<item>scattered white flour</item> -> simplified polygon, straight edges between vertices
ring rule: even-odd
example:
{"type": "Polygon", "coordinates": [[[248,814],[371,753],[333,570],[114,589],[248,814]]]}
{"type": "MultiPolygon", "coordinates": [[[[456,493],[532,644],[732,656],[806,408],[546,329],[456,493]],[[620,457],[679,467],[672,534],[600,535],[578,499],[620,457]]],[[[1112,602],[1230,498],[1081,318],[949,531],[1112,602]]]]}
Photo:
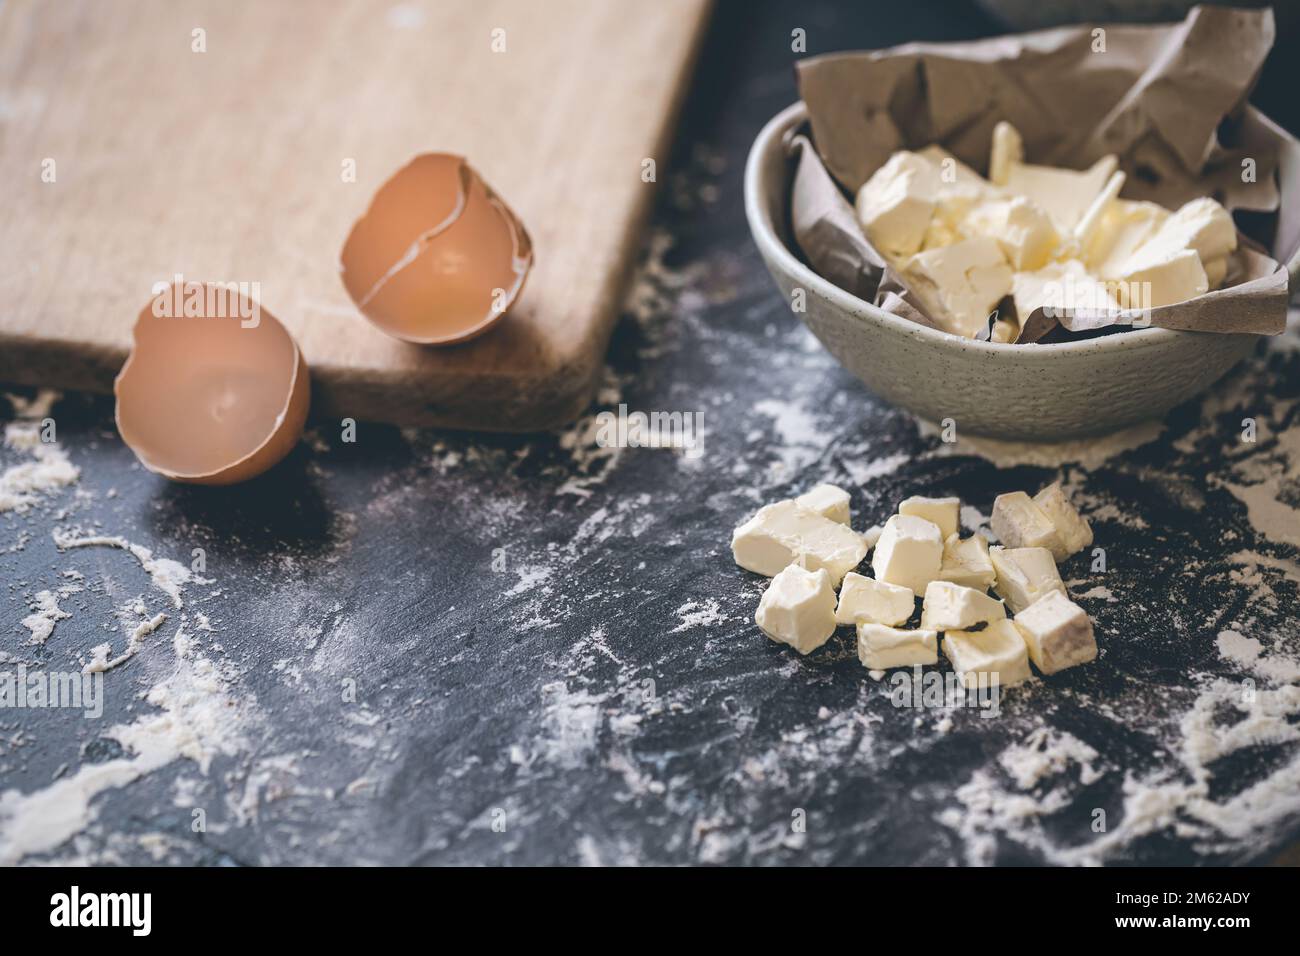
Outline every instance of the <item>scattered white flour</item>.
{"type": "Polygon", "coordinates": [[[38,421],[50,416],[53,407],[62,397],[62,392],[54,389],[42,388],[30,399],[11,393],[5,393],[6,399],[10,402],[16,419],[30,421],[38,421]]]}
{"type": "Polygon", "coordinates": [[[1079,766],[1080,782],[1086,786],[1103,776],[1093,765],[1099,755],[1093,748],[1069,733],[1044,726],[1033,731],[1022,743],[1008,746],[999,757],[999,763],[1021,790],[1030,790],[1045,779],[1062,773],[1073,763],[1079,766]]]}
{"type": "Polygon", "coordinates": [[[557,494],[568,494],[583,498],[591,497],[593,487],[603,484],[616,468],[622,457],[623,449],[616,444],[602,445],[599,440],[603,425],[594,413],[582,418],[559,434],[559,446],[570,453],[572,464],[577,473],[570,476],[557,490],[557,494]]]}
{"type": "MultiPolygon", "coordinates": [[[[1110,459],[1156,440],[1164,430],[1163,421],[1141,423],[1108,435],[1071,440],[1058,443],[1009,441],[962,434],[959,427],[956,442],[939,442],[929,455],[939,457],[970,456],[983,458],[1002,469],[1024,466],[1055,468],[1074,463],[1091,470],[1099,467],[1110,459]]],[[[917,428],[922,437],[941,437],[941,427],[918,417],[917,428]]]]}
{"type": "Polygon", "coordinates": [[[690,601],[684,604],[675,612],[682,622],[668,633],[673,634],[699,627],[708,627],[728,621],[728,615],[722,610],[718,601],[711,599],[702,602],[690,601]]]}
{"type": "Polygon", "coordinates": [[[542,686],[542,725],[544,732],[539,739],[542,758],[564,768],[576,768],[583,765],[589,752],[595,748],[601,720],[601,699],[584,690],[571,690],[564,681],[555,681],[542,686]]]}
{"type": "Polygon", "coordinates": [[[913,460],[913,456],[907,453],[900,452],[888,455],[863,463],[852,457],[843,458],[842,463],[853,482],[860,486],[865,486],[875,479],[892,474],[904,465],[913,460]]]}
{"type": "Polygon", "coordinates": [[[110,659],[111,647],[110,643],[103,643],[92,649],[92,660],[83,667],[83,673],[87,674],[111,670],[133,657],[142,647],[144,638],[155,631],[166,619],[166,614],[160,613],[149,619],[143,621],[129,632],[127,642],[122,654],[110,659]]]}
{"type": "Polygon", "coordinates": [[[39,501],[44,494],[75,482],[79,476],[79,469],[71,463],[66,453],[57,443],[44,443],[40,441],[39,427],[36,423],[12,422],[5,426],[5,444],[9,447],[29,454],[32,460],[11,466],[0,473],[0,512],[14,511],[23,512],[39,501]]]}
{"type": "Polygon", "coordinates": [[[815,416],[805,409],[792,402],[773,399],[766,399],[755,403],[753,410],[771,419],[778,440],[773,450],[780,457],[776,467],[776,476],[786,480],[796,475],[805,467],[818,459],[832,438],[820,430],[815,416]]]}
{"type": "Polygon", "coordinates": [[[501,596],[506,597],[513,597],[527,592],[544,583],[551,577],[552,571],[548,566],[535,566],[517,569],[519,581],[501,596]]]}
{"type": "Polygon", "coordinates": [[[1216,644],[1222,657],[1269,680],[1282,684],[1300,681],[1300,660],[1272,653],[1266,653],[1263,643],[1257,639],[1242,634],[1235,630],[1228,629],[1218,632],[1216,644]]]}
{"type": "MultiPolygon", "coordinates": [[[[1235,463],[1231,471],[1236,480],[1219,482],[1246,506],[1250,523],[1268,540],[1300,548],[1300,508],[1296,507],[1297,497],[1295,489],[1300,485],[1300,423],[1276,435],[1276,444],[1266,451],[1256,453],[1235,463]]],[[[1279,409],[1273,418],[1280,421],[1281,414],[1279,409]]]]}
{"type": "Polygon", "coordinates": [[[1095,599],[1104,600],[1109,603],[1117,603],[1118,600],[1108,586],[1100,585],[1096,585],[1088,590],[1074,594],[1075,599],[1095,599]]]}
{"type": "Polygon", "coordinates": [[[132,543],[119,536],[95,536],[81,537],[56,530],[51,534],[56,545],[60,550],[99,546],[117,548],[131,553],[139,562],[144,571],[150,576],[155,586],[170,597],[175,608],[183,607],[182,587],[192,581],[199,583],[212,583],[207,580],[195,576],[188,568],[176,561],[166,558],[155,558],[151,549],[132,543]]]}
{"type": "Polygon", "coordinates": [[[31,644],[43,644],[50,637],[58,621],[70,618],[71,614],[61,609],[58,604],[59,595],[47,590],[42,590],[35,597],[36,609],[21,622],[31,633],[31,644]]]}
{"type": "Polygon", "coordinates": [[[246,747],[242,703],[231,695],[227,679],[216,665],[203,656],[179,660],[171,675],[148,690],[143,697],[159,711],[105,731],[105,736],[117,740],[132,755],[82,766],[72,775],[61,778],[45,788],[25,794],[15,789],[0,792],[0,865],[14,865],[29,854],[49,852],[86,828],[96,818],[92,800],[105,791],[123,787],[179,758],[192,759],[204,774],[218,753],[232,755],[246,747]]]}
{"type": "MultiPolygon", "coordinates": [[[[1174,826],[1183,838],[1223,839],[1245,842],[1300,812],[1300,753],[1251,786],[1218,800],[1211,798],[1212,763],[1235,752],[1259,746],[1300,740],[1300,729],[1291,720],[1300,713],[1300,687],[1290,685],[1274,690],[1249,690],[1236,682],[1216,679],[1206,685],[1180,722],[1177,756],[1191,780],[1174,779],[1165,771],[1143,778],[1130,773],[1125,776],[1123,812],[1094,841],[1078,846],[1060,846],[1045,834],[1040,820],[1070,805],[1070,786],[1055,787],[1040,796],[1006,790],[986,770],[979,770],[955,792],[961,808],[948,808],[937,815],[940,822],[958,832],[964,841],[968,862],[978,865],[993,863],[997,851],[996,834],[1041,853],[1050,862],[1061,865],[1100,864],[1141,836],[1174,826]],[[1233,717],[1224,721],[1225,710],[1233,717]]],[[[1016,782],[1035,782],[1071,762],[1081,763],[1080,782],[1092,774],[1088,751],[1071,745],[1050,747],[1050,759],[1014,754],[1008,769],[1016,782]]]]}

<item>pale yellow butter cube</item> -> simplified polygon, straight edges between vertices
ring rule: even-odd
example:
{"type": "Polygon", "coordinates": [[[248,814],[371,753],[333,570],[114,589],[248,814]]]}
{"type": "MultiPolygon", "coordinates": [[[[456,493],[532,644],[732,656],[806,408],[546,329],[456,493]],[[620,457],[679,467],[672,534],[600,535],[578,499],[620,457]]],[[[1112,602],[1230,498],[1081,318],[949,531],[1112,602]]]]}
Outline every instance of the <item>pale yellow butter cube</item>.
{"type": "Polygon", "coordinates": [[[845,577],[841,587],[836,614],[836,623],[844,625],[865,622],[894,626],[902,625],[911,617],[915,607],[915,596],[909,588],[866,577],[855,572],[850,572],[845,577]]]}
{"type": "Polygon", "coordinates": [[[830,484],[824,483],[818,485],[794,499],[799,506],[829,519],[845,525],[850,524],[850,496],[847,491],[830,484]]]}
{"type": "Polygon", "coordinates": [[[996,576],[995,569],[991,561],[988,540],[978,534],[963,540],[955,533],[946,539],[939,579],[985,592],[994,583],[996,576]]]}
{"type": "Polygon", "coordinates": [[[1059,482],[1053,482],[1038,492],[1033,500],[1052,522],[1062,543],[1066,556],[1074,554],[1090,546],[1093,541],[1093,534],[1089,522],[1081,516],[1068,500],[1059,482]]]}
{"type": "Polygon", "coordinates": [[[899,504],[898,514],[916,516],[934,523],[939,529],[944,540],[958,532],[960,508],[960,499],[956,497],[937,498],[918,496],[911,496],[899,504]]]}
{"type": "Polygon", "coordinates": [[[1084,610],[1059,591],[1051,591],[1016,615],[1014,620],[1021,632],[1035,666],[1045,675],[1054,674],[1064,669],[1094,660],[1098,654],[1092,623],[1084,610]]]}
{"type": "Polygon", "coordinates": [[[904,258],[919,251],[930,222],[938,184],[938,172],[928,160],[914,153],[899,150],[860,187],[856,197],[855,208],[858,221],[874,247],[887,257],[904,258]]]}
{"type": "Polygon", "coordinates": [[[1167,250],[1150,244],[1145,246],[1121,268],[1115,279],[1115,295],[1125,309],[1142,311],[1186,301],[1209,291],[1209,281],[1200,258],[1193,249],[1167,250]]]}
{"type": "Polygon", "coordinates": [[[845,525],[800,507],[794,500],[787,500],[765,506],[733,532],[732,546],[735,562],[742,567],[771,577],[792,564],[799,563],[809,570],[827,569],[835,585],[866,556],[868,548],[863,538],[845,525]]]}
{"type": "Polygon", "coordinates": [[[1238,244],[1235,225],[1230,213],[1220,204],[1212,198],[1204,197],[1187,202],[1163,222],[1151,243],[1175,249],[1191,249],[1197,252],[1203,263],[1223,257],[1236,249],[1238,244]]]}
{"type": "Polygon", "coordinates": [[[868,622],[857,624],[857,646],[859,659],[864,666],[872,670],[885,670],[896,667],[933,665],[937,663],[937,633],[929,630],[904,630],[868,622]]]}
{"type": "Polygon", "coordinates": [[[943,543],[939,528],[930,521],[910,515],[894,515],[889,518],[875,548],[872,558],[872,565],[876,579],[908,588],[916,593],[923,593],[929,582],[938,578],[942,563],[943,543]]]}
{"type": "Polygon", "coordinates": [[[920,252],[907,261],[902,270],[911,288],[921,299],[933,317],[945,330],[970,339],[984,328],[988,317],[1011,288],[1012,272],[996,240],[980,237],[920,252]]]}
{"type": "Polygon", "coordinates": [[[1021,163],[1011,163],[1004,188],[1007,193],[1028,197],[1044,209],[1051,218],[1058,234],[1062,236],[1070,235],[1118,167],[1117,157],[1110,155],[1099,160],[1088,169],[1083,171],[1021,163]]]}
{"type": "Polygon", "coordinates": [[[1058,317],[1066,311],[1073,312],[1082,311],[1112,315],[1121,309],[1108,287],[1091,276],[1080,260],[1070,259],[1060,262],[1052,262],[1033,272],[1017,272],[1013,277],[1011,292],[1018,317],[1022,323],[1037,308],[1044,308],[1050,317],[1058,317]]]}
{"type": "Polygon", "coordinates": [[[1013,620],[1002,619],[977,632],[955,631],[946,633],[943,639],[943,651],[967,688],[977,687],[979,673],[994,676],[998,687],[1010,687],[1031,677],[1026,642],[1013,620]]]}
{"type": "Polygon", "coordinates": [[[989,623],[1004,619],[1006,614],[1004,605],[999,601],[978,590],[944,581],[932,581],[925,590],[921,620],[921,627],[928,630],[945,631],[959,631],[966,630],[980,623],[989,623]]]}
{"type": "Polygon", "coordinates": [[[997,242],[1009,264],[1016,271],[1037,270],[1048,262],[1060,240],[1050,217],[1038,204],[1022,196],[982,204],[973,208],[963,224],[966,235],[991,237],[997,242]]]}
{"type": "Polygon", "coordinates": [[[1068,555],[1054,524],[1038,505],[1023,491],[1000,494],[995,500],[990,520],[990,527],[1005,547],[1017,548],[1032,547],[1046,547],[1058,562],[1068,555]]]}
{"type": "Polygon", "coordinates": [[[1007,121],[1000,121],[994,126],[990,153],[989,178],[995,185],[1004,186],[1008,184],[1012,166],[1023,163],[1024,155],[1022,138],[1014,126],[1007,121]]]}
{"type": "Polygon", "coordinates": [[[1118,199],[1108,205],[1084,248],[1084,261],[1092,272],[1103,279],[1113,279],[1118,276],[1124,264],[1157,232],[1170,215],[1169,211],[1155,203],[1118,199]]]}
{"type": "Polygon", "coordinates": [[[797,565],[790,565],[774,577],[763,594],[754,619],[760,628],[771,640],[789,645],[805,655],[825,643],[835,631],[835,595],[830,576],[825,570],[809,571],[797,565]]]}
{"type": "Polygon", "coordinates": [[[1022,548],[995,547],[990,548],[989,555],[996,574],[995,589],[1013,613],[1024,609],[1051,591],[1065,592],[1065,587],[1051,552],[1042,547],[1022,548]]]}

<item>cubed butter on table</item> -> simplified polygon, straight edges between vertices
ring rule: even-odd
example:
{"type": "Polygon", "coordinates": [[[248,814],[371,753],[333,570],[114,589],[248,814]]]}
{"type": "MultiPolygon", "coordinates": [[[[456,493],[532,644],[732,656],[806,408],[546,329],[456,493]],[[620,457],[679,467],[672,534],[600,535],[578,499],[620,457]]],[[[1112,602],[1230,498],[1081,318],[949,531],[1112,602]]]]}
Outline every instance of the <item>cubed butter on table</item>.
{"type": "Polygon", "coordinates": [[[836,623],[846,625],[863,622],[876,623],[893,627],[905,623],[914,611],[915,601],[913,592],[908,588],[869,578],[854,572],[849,572],[842,582],[836,614],[836,623]]]}
{"type": "Polygon", "coordinates": [[[958,532],[960,507],[960,499],[956,497],[937,498],[918,496],[912,496],[901,502],[898,509],[899,514],[920,517],[933,523],[939,528],[942,538],[946,541],[948,537],[958,532]]]}
{"type": "Polygon", "coordinates": [[[1051,591],[1015,615],[1014,620],[1021,632],[1035,666],[1045,675],[1051,675],[1067,668],[1094,660],[1098,654],[1092,624],[1085,611],[1060,591],[1051,591]]]}
{"type": "Polygon", "coordinates": [[[836,597],[830,576],[825,569],[810,571],[792,563],[772,579],[760,600],[755,619],[761,630],[772,640],[789,645],[805,655],[824,644],[834,632],[836,597]]]}
{"type": "Polygon", "coordinates": [[[888,519],[874,550],[872,564],[876,579],[908,588],[916,593],[923,593],[928,584],[939,577],[942,561],[943,541],[939,527],[929,520],[910,515],[894,515],[888,519]]]}
{"type": "Polygon", "coordinates": [[[831,484],[822,483],[794,499],[799,506],[841,524],[850,525],[850,496],[847,491],[831,484]]]}
{"type": "Polygon", "coordinates": [[[1090,546],[1093,541],[1093,534],[1089,522],[1080,516],[1078,512],[1068,500],[1059,482],[1053,482],[1042,489],[1034,497],[1034,501],[1049,519],[1057,531],[1065,556],[1072,555],[1090,546]]]}
{"type": "Polygon", "coordinates": [[[1014,613],[1024,609],[1051,591],[1066,592],[1053,555],[1046,548],[1004,548],[995,546],[990,549],[989,555],[996,573],[995,589],[1014,613]]]}
{"type": "Polygon", "coordinates": [[[792,564],[799,563],[809,570],[827,569],[835,586],[866,557],[868,549],[864,539],[847,526],[801,507],[792,499],[765,506],[733,532],[732,546],[735,562],[742,567],[771,577],[792,564]]]}
{"type": "Polygon", "coordinates": [[[996,577],[995,569],[990,558],[990,549],[986,538],[978,534],[964,540],[954,533],[945,540],[940,576],[941,580],[983,591],[993,585],[996,577]]]}
{"type": "Polygon", "coordinates": [[[922,629],[941,631],[964,631],[980,623],[991,623],[1006,618],[1005,606],[999,601],[978,590],[944,581],[932,581],[925,590],[921,621],[922,629]]]}
{"type": "Polygon", "coordinates": [[[1040,506],[1022,490],[997,496],[990,519],[990,527],[1004,546],[1012,548],[1035,547],[1046,547],[1057,561],[1062,560],[1068,555],[1053,522],[1040,506]]]}
{"type": "Polygon", "coordinates": [[[949,631],[943,637],[943,650],[966,688],[978,687],[978,674],[996,675],[997,687],[1010,687],[1031,677],[1026,642],[1012,619],[1002,619],[979,631],[949,631]]]}
{"type": "Polygon", "coordinates": [[[919,629],[905,630],[869,622],[862,622],[857,625],[857,646],[859,659],[864,666],[872,670],[885,670],[896,667],[932,665],[937,663],[937,632],[930,630],[919,629]]]}

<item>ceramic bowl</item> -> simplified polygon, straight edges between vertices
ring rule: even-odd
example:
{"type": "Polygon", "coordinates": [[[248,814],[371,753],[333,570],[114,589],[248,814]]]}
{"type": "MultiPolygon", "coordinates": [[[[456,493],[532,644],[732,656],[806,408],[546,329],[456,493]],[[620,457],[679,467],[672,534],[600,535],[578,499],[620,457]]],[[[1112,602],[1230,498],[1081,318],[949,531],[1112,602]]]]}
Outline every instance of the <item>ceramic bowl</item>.
{"type": "Polygon", "coordinates": [[[1210,386],[1253,349],[1261,336],[1174,331],[1151,327],[1082,341],[1041,345],[1009,345],[968,340],[894,316],[838,288],[812,271],[801,259],[790,235],[787,212],[793,168],[785,153],[782,137],[807,119],[803,103],[796,103],[773,118],[756,138],[745,170],[745,206],[750,229],[767,267],[788,302],[795,287],[805,289],[806,311],[797,314],[835,358],[875,393],[933,423],[953,419],[958,432],[1021,440],[1056,441],[1110,432],[1163,414],[1210,386]]]}

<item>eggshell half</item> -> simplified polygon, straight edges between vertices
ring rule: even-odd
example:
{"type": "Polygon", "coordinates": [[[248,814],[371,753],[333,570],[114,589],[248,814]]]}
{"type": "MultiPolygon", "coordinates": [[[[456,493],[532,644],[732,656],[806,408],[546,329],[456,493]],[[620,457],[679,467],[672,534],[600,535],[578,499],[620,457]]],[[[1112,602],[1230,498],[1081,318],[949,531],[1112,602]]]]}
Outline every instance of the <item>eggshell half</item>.
{"type": "Polygon", "coordinates": [[[462,157],[442,152],[417,155],[378,190],[364,216],[354,224],[340,255],[340,274],[346,289],[362,313],[386,334],[416,344],[445,345],[462,342],[481,334],[497,323],[520,295],[533,260],[532,242],[519,219],[462,157]]]}
{"type": "Polygon", "coordinates": [[[134,329],[134,347],[115,382],[117,428],[125,442],[147,468],[172,480],[197,484],[229,485],[260,475],[286,456],[301,437],[309,406],[309,373],[295,340],[271,313],[237,291],[210,284],[172,284],[141,310],[134,329]],[[174,315],[176,302],[190,302],[185,315],[174,315]],[[196,286],[204,290],[199,304],[196,286]],[[249,317],[256,310],[256,325],[249,317]]]}

